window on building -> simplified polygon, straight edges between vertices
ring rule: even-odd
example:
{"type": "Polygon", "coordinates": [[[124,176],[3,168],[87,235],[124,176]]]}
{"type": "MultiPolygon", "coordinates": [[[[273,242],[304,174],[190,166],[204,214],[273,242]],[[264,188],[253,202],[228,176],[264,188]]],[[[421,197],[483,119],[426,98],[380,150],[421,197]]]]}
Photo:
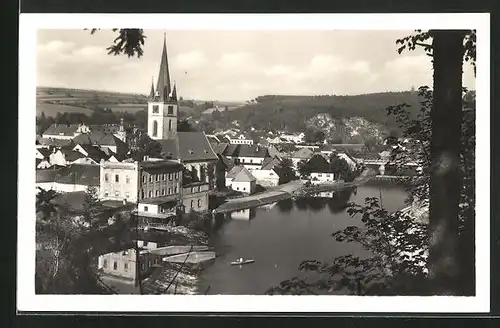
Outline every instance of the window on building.
{"type": "Polygon", "coordinates": [[[198,199],[198,208],[201,208],[201,199],[198,199]]]}
{"type": "Polygon", "coordinates": [[[160,174],[156,174],[156,181],[160,181],[160,174]]]}
{"type": "Polygon", "coordinates": [[[125,195],[126,198],[129,198],[129,192],[126,192],[125,195]]]}
{"type": "Polygon", "coordinates": [[[168,115],[173,115],[173,106],[171,105],[170,104],[167,108],[168,112],[168,115]]]}
{"type": "Polygon", "coordinates": [[[130,177],[128,176],[126,176],[126,183],[129,184],[130,182],[130,177]]]}
{"type": "MultiPolygon", "coordinates": [[[[148,241],[144,241],[143,243],[143,247],[146,247],[148,245],[148,241]]],[[[147,207],[145,208],[147,209],[147,207]]],[[[146,210],[146,211],[147,211],[148,210],[146,210]]]]}
{"type": "Polygon", "coordinates": [[[104,191],[104,196],[106,196],[106,198],[109,194],[107,190],[104,191]]]}
{"type": "Polygon", "coordinates": [[[165,189],[162,189],[162,195],[165,195],[165,189]]]}
{"type": "Polygon", "coordinates": [[[147,180],[146,175],[143,175],[143,180],[142,178],[143,183],[146,183],[146,178],[147,180]]]}
{"type": "Polygon", "coordinates": [[[155,119],[153,122],[153,137],[156,137],[158,134],[158,123],[155,119]]]}
{"type": "Polygon", "coordinates": [[[141,190],[141,199],[144,199],[145,198],[145,194],[144,190],[141,190]]]}
{"type": "Polygon", "coordinates": [[[116,270],[118,269],[118,264],[115,260],[113,264],[113,269],[116,270]]]}
{"type": "Polygon", "coordinates": [[[151,267],[152,267],[152,262],[150,259],[148,262],[148,268],[151,267]]]}
{"type": "Polygon", "coordinates": [[[171,188],[168,188],[168,193],[170,196],[171,192],[171,188]]]}
{"type": "MultiPolygon", "coordinates": [[[[148,206],[144,206],[144,212],[148,212],[148,206]]],[[[144,243],[147,244],[147,242],[144,243]]]]}
{"type": "Polygon", "coordinates": [[[172,120],[169,120],[168,125],[168,130],[171,131],[172,129],[172,120]]]}
{"type": "Polygon", "coordinates": [[[103,264],[103,268],[107,268],[107,259],[104,259],[103,264]]]}
{"type": "Polygon", "coordinates": [[[120,196],[120,192],[119,191],[115,191],[115,197],[119,197],[120,196]]]}
{"type": "Polygon", "coordinates": [[[152,191],[149,191],[148,196],[151,197],[152,197],[153,193],[152,195],[152,191]]]}
{"type": "Polygon", "coordinates": [[[194,200],[191,200],[190,207],[193,208],[194,204],[194,200]]]}
{"type": "Polygon", "coordinates": [[[177,193],[177,186],[175,186],[174,189],[174,193],[177,193]]]}
{"type": "Polygon", "coordinates": [[[162,178],[164,182],[166,179],[166,174],[163,174],[162,178]]]}
{"type": "Polygon", "coordinates": [[[153,113],[159,113],[159,107],[160,106],[156,105],[151,106],[154,107],[152,109],[153,113]]]}
{"type": "Polygon", "coordinates": [[[115,176],[115,182],[118,183],[119,181],[119,176],[117,173],[115,176]]]}
{"type": "Polygon", "coordinates": [[[238,192],[239,191],[239,187],[237,187],[238,192]]]}
{"type": "Polygon", "coordinates": [[[322,177],[322,174],[318,174],[318,177],[322,177]]]}
{"type": "Polygon", "coordinates": [[[145,264],[146,263],[142,263],[141,266],[141,270],[145,271],[144,270],[146,269],[145,264]]]}
{"type": "Polygon", "coordinates": [[[155,196],[159,196],[159,190],[156,190],[155,192],[155,196]]]}
{"type": "Polygon", "coordinates": [[[172,180],[172,173],[170,173],[169,176],[169,180],[172,180]]]}
{"type": "Polygon", "coordinates": [[[253,163],[253,159],[250,159],[250,163],[253,163]]]}
{"type": "Polygon", "coordinates": [[[128,264],[126,261],[124,264],[124,271],[127,272],[128,272],[128,264]]]}
{"type": "Polygon", "coordinates": [[[152,182],[153,182],[154,177],[151,173],[149,181],[152,182]]]}
{"type": "Polygon", "coordinates": [[[193,186],[191,189],[192,194],[193,193],[195,192],[195,188],[193,186]]]}
{"type": "Polygon", "coordinates": [[[104,178],[105,182],[109,182],[109,178],[108,173],[105,173],[104,178]]]}

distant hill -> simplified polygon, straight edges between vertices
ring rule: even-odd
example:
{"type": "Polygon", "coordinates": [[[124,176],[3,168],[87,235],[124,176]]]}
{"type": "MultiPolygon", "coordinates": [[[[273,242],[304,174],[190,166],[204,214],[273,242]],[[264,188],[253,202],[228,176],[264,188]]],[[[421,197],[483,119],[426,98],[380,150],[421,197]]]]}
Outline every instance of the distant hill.
{"type": "Polygon", "coordinates": [[[286,129],[290,131],[303,131],[306,126],[305,122],[319,114],[328,114],[333,118],[361,117],[371,122],[381,124],[391,129],[398,129],[393,117],[386,114],[386,107],[406,103],[412,106],[412,112],[417,113],[420,107],[420,100],[417,92],[407,92],[392,92],[368,94],[349,96],[304,96],[268,95],[258,97],[250,103],[237,108],[227,113],[229,121],[237,120],[245,128],[255,127],[257,129],[286,129]]]}

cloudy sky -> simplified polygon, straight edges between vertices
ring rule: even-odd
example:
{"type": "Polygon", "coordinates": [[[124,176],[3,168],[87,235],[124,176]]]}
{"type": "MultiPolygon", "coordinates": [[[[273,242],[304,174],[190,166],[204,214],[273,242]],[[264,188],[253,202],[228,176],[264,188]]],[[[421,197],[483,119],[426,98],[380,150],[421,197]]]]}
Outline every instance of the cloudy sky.
{"type": "MultiPolygon", "coordinates": [[[[408,90],[413,86],[428,85],[432,83],[431,59],[420,50],[398,55],[395,39],[413,33],[411,31],[226,31],[188,30],[167,30],[167,44],[171,79],[177,83],[179,96],[202,100],[226,100],[243,101],[267,94],[292,94],[309,95],[332,94],[340,95],[390,91],[408,90]]],[[[108,30],[102,30],[93,35],[83,30],[39,30],[37,44],[37,82],[39,86],[68,87],[138,93],[149,93],[152,78],[157,79],[164,34],[165,30],[144,30],[147,37],[144,49],[145,55],[139,59],[107,55],[106,49],[112,42],[116,34],[108,30]]],[[[474,76],[471,68],[467,63],[464,72],[464,85],[474,89],[474,76]]]]}

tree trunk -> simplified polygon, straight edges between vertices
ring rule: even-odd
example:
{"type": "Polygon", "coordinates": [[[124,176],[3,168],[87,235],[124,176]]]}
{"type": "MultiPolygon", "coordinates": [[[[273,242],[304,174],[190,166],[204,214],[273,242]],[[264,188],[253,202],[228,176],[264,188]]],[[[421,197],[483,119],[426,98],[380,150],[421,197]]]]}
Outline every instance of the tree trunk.
{"type": "Polygon", "coordinates": [[[430,217],[429,230],[430,246],[428,264],[432,291],[437,294],[444,295],[454,295],[459,294],[460,278],[458,242],[459,203],[461,190],[460,165],[461,132],[462,110],[462,68],[464,52],[463,41],[466,31],[456,31],[436,30],[432,31],[433,41],[434,96],[431,114],[432,122],[430,190],[430,217]]]}

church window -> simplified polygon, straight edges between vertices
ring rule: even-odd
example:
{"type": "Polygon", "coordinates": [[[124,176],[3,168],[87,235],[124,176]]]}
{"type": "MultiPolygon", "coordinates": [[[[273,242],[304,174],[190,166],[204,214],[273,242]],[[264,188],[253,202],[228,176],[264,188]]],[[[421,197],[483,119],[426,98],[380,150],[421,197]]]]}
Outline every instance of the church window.
{"type": "Polygon", "coordinates": [[[168,115],[173,115],[173,107],[174,106],[170,105],[168,107],[168,115]]]}
{"type": "Polygon", "coordinates": [[[156,137],[158,133],[158,123],[155,119],[153,122],[153,136],[156,137]]]}
{"type": "Polygon", "coordinates": [[[159,106],[157,105],[153,105],[153,113],[159,113],[159,106]]]}
{"type": "Polygon", "coordinates": [[[172,129],[172,122],[173,121],[169,120],[169,126],[168,124],[169,128],[169,131],[173,130],[172,129]]]}
{"type": "Polygon", "coordinates": [[[104,176],[105,182],[109,182],[109,177],[107,173],[106,172],[104,176]]]}
{"type": "Polygon", "coordinates": [[[117,173],[115,176],[115,182],[117,182],[118,184],[119,180],[119,176],[117,173]]]}

